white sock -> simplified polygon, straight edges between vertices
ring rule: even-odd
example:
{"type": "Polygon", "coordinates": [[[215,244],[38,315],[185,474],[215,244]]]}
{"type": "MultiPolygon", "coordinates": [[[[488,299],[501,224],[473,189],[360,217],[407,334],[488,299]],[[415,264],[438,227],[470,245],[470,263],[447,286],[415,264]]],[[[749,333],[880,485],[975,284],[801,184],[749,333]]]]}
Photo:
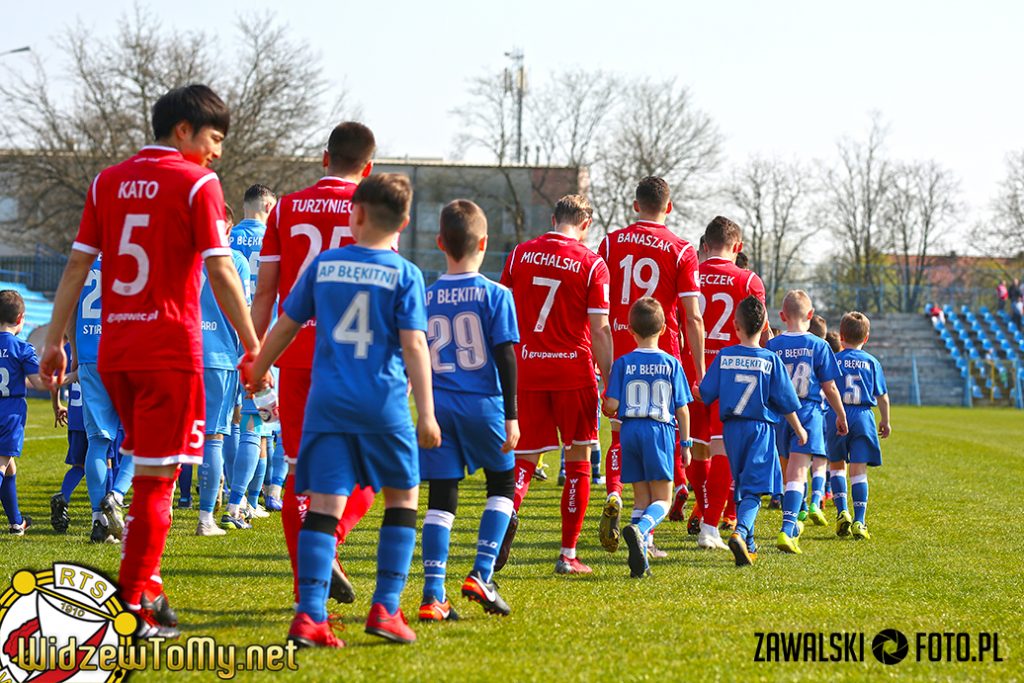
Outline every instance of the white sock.
{"type": "Polygon", "coordinates": [[[269,488],[269,496],[273,498],[281,498],[281,486],[277,485],[271,485],[269,488]]]}
{"type": "Polygon", "coordinates": [[[199,510],[199,523],[206,525],[213,525],[214,523],[213,513],[205,511],[199,510]]]}
{"type": "Polygon", "coordinates": [[[92,514],[92,522],[100,521],[102,525],[106,526],[108,524],[105,515],[100,511],[93,511],[92,514]]]}
{"type": "Polygon", "coordinates": [[[237,516],[239,508],[239,504],[231,504],[229,503],[226,508],[227,513],[232,516],[237,516]]]}
{"type": "Polygon", "coordinates": [[[576,548],[569,548],[561,547],[561,554],[567,559],[576,559],[576,548]]]}
{"type": "Polygon", "coordinates": [[[124,495],[114,489],[111,493],[115,501],[119,506],[123,506],[124,500],[124,495]]]}
{"type": "Polygon", "coordinates": [[[718,536],[718,529],[715,527],[702,522],[701,525],[701,532],[707,535],[713,535],[718,536]]]}

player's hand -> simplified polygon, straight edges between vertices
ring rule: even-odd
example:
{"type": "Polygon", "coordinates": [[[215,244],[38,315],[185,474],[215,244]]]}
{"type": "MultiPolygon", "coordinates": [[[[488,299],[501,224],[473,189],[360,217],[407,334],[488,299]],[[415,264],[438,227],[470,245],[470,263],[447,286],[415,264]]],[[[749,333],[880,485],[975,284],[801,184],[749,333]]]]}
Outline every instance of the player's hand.
{"type": "Polygon", "coordinates": [[[695,400],[702,400],[700,393],[700,382],[694,382],[691,386],[691,394],[695,400]]]}
{"type": "Polygon", "coordinates": [[[836,424],[837,434],[841,436],[848,434],[849,430],[848,423],[845,415],[837,415],[836,424]]]}
{"type": "Polygon", "coordinates": [[[889,422],[880,422],[878,430],[879,436],[884,439],[889,437],[891,433],[891,426],[889,422]]]}
{"type": "Polygon", "coordinates": [[[806,444],[808,440],[808,436],[806,431],[802,425],[795,432],[798,442],[798,444],[802,446],[806,444]]]}
{"type": "Polygon", "coordinates": [[[506,434],[506,439],[502,447],[502,452],[507,453],[512,452],[518,444],[520,437],[520,431],[518,421],[517,419],[505,420],[506,434]]]}
{"type": "Polygon", "coordinates": [[[65,426],[68,424],[68,411],[66,407],[62,406],[58,406],[54,412],[54,428],[65,426]]]}
{"type": "Polygon", "coordinates": [[[689,467],[692,461],[691,447],[681,447],[681,461],[683,468],[689,467]]]}
{"type": "Polygon", "coordinates": [[[44,351],[40,363],[39,376],[50,389],[57,390],[63,383],[67,366],[67,358],[62,344],[44,346],[44,351]]]}
{"type": "Polygon", "coordinates": [[[613,418],[616,416],[617,410],[610,410],[607,396],[603,396],[602,399],[601,410],[604,415],[609,418],[613,418]]]}
{"type": "Polygon", "coordinates": [[[441,430],[436,420],[433,415],[427,416],[419,415],[417,422],[417,427],[418,443],[420,447],[429,449],[441,446],[441,430]]]}
{"type": "Polygon", "coordinates": [[[273,386],[273,376],[268,372],[258,378],[253,377],[253,368],[258,354],[249,350],[242,358],[237,367],[238,367],[243,384],[250,396],[264,389],[269,386],[273,386]]]}

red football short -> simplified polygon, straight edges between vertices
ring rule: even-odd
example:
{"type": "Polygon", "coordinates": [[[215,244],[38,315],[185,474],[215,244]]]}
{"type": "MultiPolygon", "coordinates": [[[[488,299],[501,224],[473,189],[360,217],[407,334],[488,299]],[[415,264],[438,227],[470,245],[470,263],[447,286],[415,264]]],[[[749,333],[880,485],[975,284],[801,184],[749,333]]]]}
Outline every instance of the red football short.
{"type": "Polygon", "coordinates": [[[144,372],[136,371],[101,372],[101,378],[120,418],[125,434],[121,448],[122,452],[134,456],[138,465],[149,466],[202,464],[205,435],[205,395],[202,371],[162,370],[149,370],[144,372]]]}
{"type": "Polygon", "coordinates": [[[690,434],[693,441],[706,445],[713,439],[721,439],[723,431],[722,423],[720,418],[718,401],[713,402],[709,407],[697,399],[688,404],[690,420],[690,434]]]}
{"type": "Polygon", "coordinates": [[[305,409],[311,382],[311,369],[287,367],[279,370],[279,385],[278,398],[282,440],[286,461],[290,464],[296,464],[302,436],[305,409]]]}
{"type": "Polygon", "coordinates": [[[518,411],[521,436],[515,452],[519,454],[541,453],[559,448],[563,443],[567,445],[590,445],[598,443],[599,428],[598,417],[598,394],[596,386],[575,389],[551,391],[545,390],[533,391],[521,389],[518,393],[518,411]]]}

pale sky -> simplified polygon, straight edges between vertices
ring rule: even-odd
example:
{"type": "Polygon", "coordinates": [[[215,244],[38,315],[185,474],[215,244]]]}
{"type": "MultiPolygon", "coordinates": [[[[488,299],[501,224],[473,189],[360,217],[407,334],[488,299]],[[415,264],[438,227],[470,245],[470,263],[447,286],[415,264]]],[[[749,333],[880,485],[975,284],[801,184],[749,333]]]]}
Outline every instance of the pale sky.
{"type": "MultiPolygon", "coordinates": [[[[506,65],[503,53],[514,46],[523,48],[531,80],[565,67],[599,68],[634,77],[677,77],[691,87],[696,103],[713,117],[724,136],[728,164],[739,164],[754,152],[802,160],[833,159],[836,140],[843,135],[864,136],[871,111],[878,111],[889,125],[890,156],[901,159],[935,159],[959,175],[970,221],[984,220],[1010,150],[1024,148],[1021,30],[1024,25],[1024,2],[866,1],[855,3],[805,1],[705,3],[689,2],[536,2],[419,2],[391,0],[387,3],[295,0],[290,3],[175,0],[147,5],[169,29],[230,28],[237,13],[275,9],[299,39],[321,55],[330,80],[349,90],[389,156],[448,156],[459,124],[450,110],[465,100],[466,79],[487,70],[498,71],[506,65]]],[[[112,32],[117,18],[132,7],[130,0],[79,2],[52,0],[45,3],[5,3],[0,51],[28,44],[54,67],[60,59],[52,39],[74,18],[83,18],[97,35],[112,32]]],[[[2,58],[8,65],[24,57],[11,55],[2,58]]]]}

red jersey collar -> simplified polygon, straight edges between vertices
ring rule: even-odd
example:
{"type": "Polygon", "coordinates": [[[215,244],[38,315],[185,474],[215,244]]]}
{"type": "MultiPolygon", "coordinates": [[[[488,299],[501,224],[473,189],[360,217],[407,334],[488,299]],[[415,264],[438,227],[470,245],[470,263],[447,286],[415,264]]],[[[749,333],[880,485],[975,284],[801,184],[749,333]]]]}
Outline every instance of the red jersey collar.
{"type": "Polygon", "coordinates": [[[150,158],[159,157],[177,156],[183,158],[183,156],[179,150],[175,148],[161,145],[146,145],[139,150],[137,154],[139,156],[152,157],[150,158]]]}
{"type": "Polygon", "coordinates": [[[323,176],[315,185],[321,187],[328,186],[336,187],[346,185],[354,185],[357,184],[336,176],[323,176]]]}
{"type": "Polygon", "coordinates": [[[639,225],[649,227],[665,228],[667,229],[665,224],[660,223],[652,221],[644,220],[639,220],[634,223],[634,225],[639,225]]]}
{"type": "Polygon", "coordinates": [[[735,265],[735,262],[723,257],[716,256],[706,257],[705,262],[716,261],[722,261],[731,264],[735,265]]]}

